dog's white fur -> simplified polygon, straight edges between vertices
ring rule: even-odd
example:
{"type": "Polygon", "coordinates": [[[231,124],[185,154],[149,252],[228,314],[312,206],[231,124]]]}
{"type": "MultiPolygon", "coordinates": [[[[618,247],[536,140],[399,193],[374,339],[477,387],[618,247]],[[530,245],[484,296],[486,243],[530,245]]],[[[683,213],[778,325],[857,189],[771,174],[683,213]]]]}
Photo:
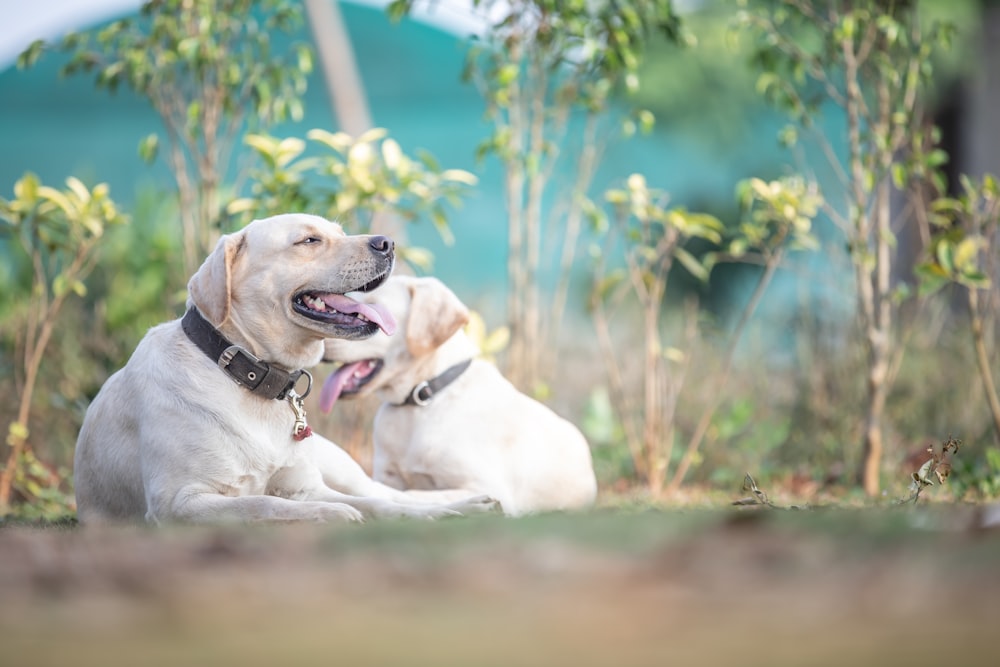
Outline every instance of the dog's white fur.
{"type": "MultiPolygon", "coordinates": [[[[468,320],[468,310],[451,290],[437,279],[395,275],[361,300],[379,301],[396,319],[402,331],[388,337],[381,332],[363,341],[327,340],[326,359],[346,362],[381,360],[383,367],[365,384],[356,376],[343,396],[375,394],[384,401],[375,416],[373,478],[396,488],[417,489],[459,488],[497,498],[507,515],[587,507],[595,501],[596,485],[589,446],[579,429],[541,403],[519,392],[491,363],[477,358],[479,351],[461,328],[468,320]],[[402,405],[413,388],[465,359],[474,359],[468,369],[424,406],[402,405]]],[[[360,376],[369,369],[363,362],[355,373],[360,376]]]]}
{"type": "MultiPolygon", "coordinates": [[[[373,481],[344,450],[317,434],[296,442],[292,437],[294,415],[288,401],[263,398],[236,383],[185,335],[179,319],[151,328],[125,366],[108,379],[88,409],[76,446],[75,483],[79,517],[83,523],[107,521],[232,521],[361,520],[368,516],[436,517],[489,509],[496,503],[488,498],[470,498],[467,492],[405,493],[373,481]]],[[[270,364],[289,370],[311,367],[321,361],[325,338],[356,334],[353,328],[321,322],[293,311],[292,300],[305,289],[341,294],[359,287],[391,270],[391,256],[377,256],[368,243],[372,237],[345,235],[339,225],[314,216],[291,214],[255,221],[240,231],[224,237],[189,282],[189,302],[225,337],[270,364]]]]}

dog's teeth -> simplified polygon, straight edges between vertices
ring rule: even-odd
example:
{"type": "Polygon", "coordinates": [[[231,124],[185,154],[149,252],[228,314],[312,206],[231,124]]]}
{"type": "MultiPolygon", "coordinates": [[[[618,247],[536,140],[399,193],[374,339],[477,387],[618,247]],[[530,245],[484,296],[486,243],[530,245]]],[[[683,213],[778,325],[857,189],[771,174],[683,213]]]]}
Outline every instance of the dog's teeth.
{"type": "Polygon", "coordinates": [[[314,310],[322,312],[326,310],[326,304],[321,299],[314,297],[310,295],[306,295],[303,300],[308,307],[314,310]]]}

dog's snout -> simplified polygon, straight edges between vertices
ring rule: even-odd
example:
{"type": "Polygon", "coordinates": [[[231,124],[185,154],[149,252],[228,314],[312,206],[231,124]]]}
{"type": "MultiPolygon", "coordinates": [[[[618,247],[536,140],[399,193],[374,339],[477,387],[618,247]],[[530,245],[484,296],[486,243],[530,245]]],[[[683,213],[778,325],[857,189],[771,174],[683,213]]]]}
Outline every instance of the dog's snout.
{"type": "Polygon", "coordinates": [[[389,237],[381,235],[371,236],[369,243],[369,247],[377,254],[388,256],[393,253],[394,243],[389,237]]]}

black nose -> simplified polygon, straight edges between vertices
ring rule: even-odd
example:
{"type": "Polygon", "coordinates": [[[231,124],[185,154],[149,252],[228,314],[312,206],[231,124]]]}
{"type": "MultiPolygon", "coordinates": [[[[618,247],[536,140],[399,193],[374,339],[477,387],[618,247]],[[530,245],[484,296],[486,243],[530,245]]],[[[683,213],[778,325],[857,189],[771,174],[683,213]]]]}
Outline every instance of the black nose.
{"type": "Polygon", "coordinates": [[[369,247],[377,254],[388,256],[393,253],[394,243],[389,237],[381,235],[371,236],[369,243],[369,247]]]}

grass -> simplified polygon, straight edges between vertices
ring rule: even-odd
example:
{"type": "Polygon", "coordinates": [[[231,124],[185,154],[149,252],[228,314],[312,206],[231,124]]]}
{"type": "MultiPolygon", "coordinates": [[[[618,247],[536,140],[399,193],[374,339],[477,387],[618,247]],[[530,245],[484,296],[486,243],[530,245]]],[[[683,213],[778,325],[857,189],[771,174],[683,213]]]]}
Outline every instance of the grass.
{"type": "Polygon", "coordinates": [[[1000,655],[992,630],[1000,605],[1000,582],[994,572],[1000,549],[998,534],[969,529],[970,508],[950,505],[881,509],[822,509],[810,510],[657,508],[648,505],[510,519],[487,517],[431,522],[374,522],[363,526],[193,527],[108,529],[3,527],[0,539],[0,665],[243,665],[332,663],[346,665],[687,665],[964,664],[995,664],[1000,655]]]}

